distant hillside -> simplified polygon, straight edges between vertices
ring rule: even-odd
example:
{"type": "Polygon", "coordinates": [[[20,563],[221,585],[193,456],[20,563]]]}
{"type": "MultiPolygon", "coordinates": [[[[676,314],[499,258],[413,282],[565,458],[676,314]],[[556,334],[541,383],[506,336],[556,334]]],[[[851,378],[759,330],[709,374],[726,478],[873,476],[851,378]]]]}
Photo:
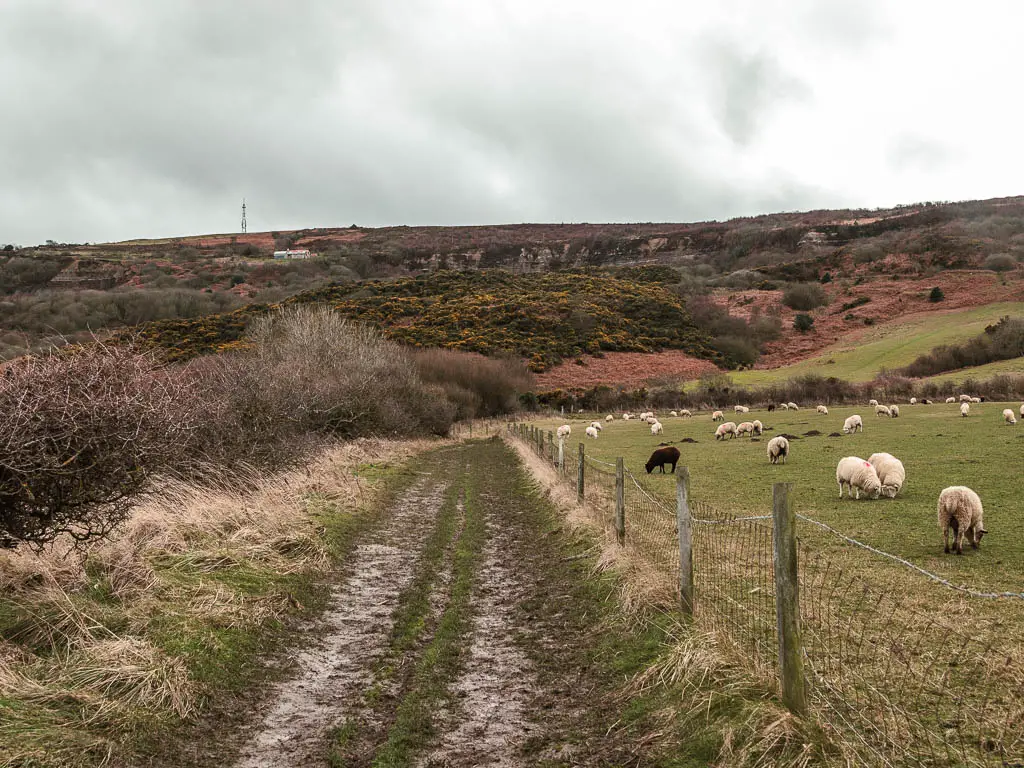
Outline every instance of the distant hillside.
{"type": "MultiPolygon", "coordinates": [[[[415,346],[458,349],[492,355],[511,354],[528,359],[531,370],[541,371],[562,359],[613,351],[652,352],[664,349],[679,349],[700,358],[715,358],[707,336],[695,326],[680,300],[656,282],[642,282],[597,271],[571,271],[518,275],[496,269],[468,272],[438,271],[414,278],[333,286],[297,294],[284,303],[326,303],[349,317],[381,327],[390,338],[415,346]]],[[[270,305],[254,304],[229,313],[188,320],[154,322],[137,330],[143,340],[166,351],[173,360],[237,347],[251,316],[270,310],[270,305]]]]}

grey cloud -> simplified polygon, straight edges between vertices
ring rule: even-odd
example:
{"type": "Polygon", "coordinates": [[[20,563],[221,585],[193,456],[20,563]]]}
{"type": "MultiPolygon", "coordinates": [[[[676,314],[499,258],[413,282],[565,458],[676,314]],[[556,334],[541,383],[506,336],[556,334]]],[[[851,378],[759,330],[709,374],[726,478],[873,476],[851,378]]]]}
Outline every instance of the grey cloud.
{"type": "Polygon", "coordinates": [[[934,172],[940,169],[949,162],[952,158],[949,148],[939,141],[918,135],[903,134],[896,137],[889,145],[886,155],[889,165],[898,171],[915,171],[934,172]]]}

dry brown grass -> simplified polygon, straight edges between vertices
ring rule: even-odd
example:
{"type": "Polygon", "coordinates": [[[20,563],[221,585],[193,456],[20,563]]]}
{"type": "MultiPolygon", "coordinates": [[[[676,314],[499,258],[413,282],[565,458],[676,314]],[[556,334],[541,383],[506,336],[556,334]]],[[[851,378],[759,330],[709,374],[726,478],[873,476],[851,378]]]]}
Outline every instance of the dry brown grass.
{"type": "Polygon", "coordinates": [[[168,480],[132,516],[116,536],[83,550],[62,539],[43,551],[0,552],[0,736],[0,767],[44,760],[47,765],[94,765],[123,747],[116,746],[143,721],[193,717],[210,686],[196,681],[186,659],[162,648],[169,631],[193,632],[197,627],[244,631],[295,612],[295,597],[290,591],[288,575],[318,577],[334,566],[317,514],[328,510],[335,515],[370,507],[378,490],[359,474],[368,467],[399,463],[437,441],[359,440],[331,447],[303,469],[268,476],[251,471],[242,484],[237,477],[221,483],[213,474],[203,486],[168,480]]]}

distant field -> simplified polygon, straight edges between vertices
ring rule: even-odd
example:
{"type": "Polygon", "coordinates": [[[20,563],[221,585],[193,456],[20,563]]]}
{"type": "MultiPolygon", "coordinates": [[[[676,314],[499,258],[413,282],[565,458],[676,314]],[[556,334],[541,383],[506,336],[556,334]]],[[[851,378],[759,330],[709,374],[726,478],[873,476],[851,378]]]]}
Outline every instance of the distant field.
{"type": "MultiPolygon", "coordinates": [[[[661,442],[677,444],[692,476],[692,496],[724,511],[746,514],[770,514],[772,482],[787,481],[796,484],[797,511],[828,524],[864,542],[907,559],[954,582],[1001,590],[1024,591],[1024,516],[1020,515],[1018,461],[1024,453],[1024,421],[1013,427],[1002,423],[1001,412],[1006,406],[1018,411],[1020,403],[987,403],[972,406],[971,417],[961,418],[956,405],[901,406],[902,416],[897,419],[876,417],[869,407],[834,407],[828,416],[817,415],[812,407],[793,412],[750,411],[746,419],[760,419],[767,428],[763,439],[755,443],[746,438],[716,442],[709,411],[686,420],[662,414],[664,434],[653,438],[646,424],[616,420],[606,425],[598,440],[585,439],[587,454],[609,462],[622,455],[628,468],[639,476],[651,451],[661,442]],[[936,500],[943,487],[961,484],[975,488],[985,504],[985,525],[990,532],[978,552],[969,551],[962,557],[944,555],[936,517],[936,500]],[[903,460],[909,479],[897,499],[839,500],[834,468],[839,459],[852,454],[864,458],[884,450],[903,460]],[[769,465],[764,448],[771,437],[783,433],[801,436],[814,429],[823,434],[791,441],[791,457],[786,465],[769,465]],[[827,437],[841,430],[845,418],[855,412],[863,415],[865,432],[841,437],[827,437]],[[688,436],[698,444],[680,443],[688,436]]],[[[672,504],[675,478],[654,473],[650,478],[655,488],[672,504]]],[[[849,549],[835,539],[823,537],[803,523],[802,535],[826,548],[849,549]]],[[[574,420],[569,444],[573,451],[582,439],[587,421],[574,420]]],[[[565,422],[549,420],[540,422],[546,430],[565,422]]],[[[859,562],[873,563],[869,556],[859,562]]]]}
{"type": "Polygon", "coordinates": [[[984,365],[959,370],[926,378],[924,381],[935,382],[951,381],[957,383],[961,382],[969,378],[979,380],[986,379],[998,374],[1024,374],[1024,357],[1000,361],[984,365]]]}
{"type": "MultiPolygon", "coordinates": [[[[896,368],[906,365],[938,345],[962,342],[983,332],[985,327],[1004,315],[1024,315],[1024,302],[1009,302],[988,305],[974,309],[938,314],[931,313],[870,328],[856,343],[843,342],[826,349],[818,356],[787,366],[770,370],[743,371],[730,374],[735,384],[751,386],[764,385],[811,373],[839,378],[854,382],[870,381],[884,368],[896,368]]],[[[958,372],[947,375],[965,378],[969,375],[977,376],[990,366],[982,366],[962,375],[958,372]]],[[[1000,366],[1016,364],[1011,370],[1024,370],[1024,360],[992,364],[1000,366]]],[[[1005,371],[992,369],[992,373],[1005,371]]]]}

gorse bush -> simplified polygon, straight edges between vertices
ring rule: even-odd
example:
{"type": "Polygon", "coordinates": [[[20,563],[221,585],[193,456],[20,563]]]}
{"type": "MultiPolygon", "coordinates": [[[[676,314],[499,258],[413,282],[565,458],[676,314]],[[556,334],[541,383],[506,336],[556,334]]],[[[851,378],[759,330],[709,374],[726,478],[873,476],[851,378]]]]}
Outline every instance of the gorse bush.
{"type": "Polygon", "coordinates": [[[813,327],[814,323],[814,318],[807,314],[799,313],[794,317],[793,326],[796,330],[802,333],[805,333],[813,327]]]}
{"type": "Polygon", "coordinates": [[[819,283],[798,283],[788,287],[783,291],[782,303],[786,306],[799,311],[810,311],[827,303],[827,295],[824,288],[819,283]]]}

